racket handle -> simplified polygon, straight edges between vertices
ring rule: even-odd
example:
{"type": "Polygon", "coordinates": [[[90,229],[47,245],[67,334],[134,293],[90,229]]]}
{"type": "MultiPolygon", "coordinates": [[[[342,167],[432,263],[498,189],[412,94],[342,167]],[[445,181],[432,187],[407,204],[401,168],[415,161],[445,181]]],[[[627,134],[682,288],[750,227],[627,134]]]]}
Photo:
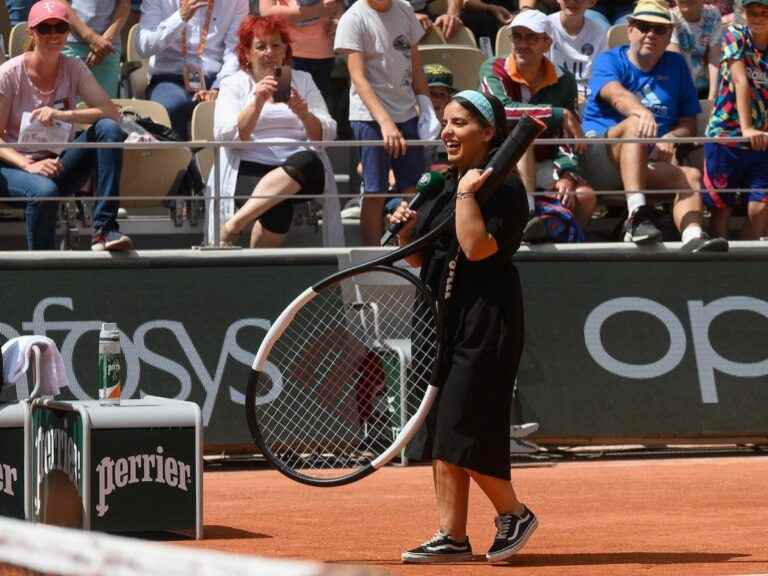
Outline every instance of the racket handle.
{"type": "Polygon", "coordinates": [[[489,177],[482,189],[483,195],[482,200],[486,199],[486,196],[492,194],[506,179],[510,171],[514,167],[537,137],[547,128],[545,123],[529,115],[524,115],[507,136],[487,165],[493,168],[493,172],[489,177]]]}

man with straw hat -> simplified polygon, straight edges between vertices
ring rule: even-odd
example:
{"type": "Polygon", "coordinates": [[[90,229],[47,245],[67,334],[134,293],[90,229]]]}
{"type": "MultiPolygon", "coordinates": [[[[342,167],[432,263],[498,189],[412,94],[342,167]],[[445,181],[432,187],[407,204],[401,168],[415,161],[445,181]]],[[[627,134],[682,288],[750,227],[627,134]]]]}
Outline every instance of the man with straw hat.
{"type": "MultiPolygon", "coordinates": [[[[674,28],[669,7],[664,0],[640,0],[628,20],[629,45],[621,46],[603,53],[595,60],[583,125],[586,136],[614,138],[665,138],[696,136],[696,117],[701,111],[695,87],[683,55],[666,51],[674,28]]],[[[629,216],[625,224],[624,240],[644,245],[661,241],[663,235],[654,222],[656,214],[643,191],[647,189],[683,190],[674,197],[673,218],[682,237],[683,249],[692,252],[728,250],[727,240],[720,238],[709,239],[701,228],[701,174],[696,168],[677,165],[676,144],[672,142],[653,144],[627,142],[623,143],[590,145],[584,159],[585,173],[596,190],[614,190],[622,188],[626,191],[629,216]]]]}

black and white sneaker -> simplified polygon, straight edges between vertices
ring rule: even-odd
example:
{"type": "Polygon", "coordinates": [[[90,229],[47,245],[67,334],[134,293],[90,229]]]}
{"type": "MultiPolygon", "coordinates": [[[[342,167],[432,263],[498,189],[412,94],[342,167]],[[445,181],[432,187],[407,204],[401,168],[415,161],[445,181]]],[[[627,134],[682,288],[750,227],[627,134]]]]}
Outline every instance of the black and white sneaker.
{"type": "Polygon", "coordinates": [[[681,246],[681,250],[693,253],[706,252],[729,252],[729,244],[727,240],[721,237],[711,238],[704,232],[700,237],[690,239],[690,240],[681,246]]]}
{"type": "Polygon", "coordinates": [[[495,522],[497,529],[496,537],[486,556],[487,560],[492,563],[506,561],[524,546],[539,524],[533,512],[524,506],[524,511],[520,516],[510,513],[500,515],[496,517],[495,522]]]}
{"type": "Polygon", "coordinates": [[[438,530],[430,540],[417,547],[407,551],[401,555],[402,562],[407,563],[447,563],[471,560],[473,556],[471,546],[467,537],[462,543],[455,540],[438,530]]]}
{"type": "Polygon", "coordinates": [[[650,244],[660,242],[662,238],[662,233],[658,228],[654,222],[656,215],[656,211],[652,208],[648,206],[641,206],[631,214],[625,223],[625,228],[624,241],[639,244],[650,244]]]}

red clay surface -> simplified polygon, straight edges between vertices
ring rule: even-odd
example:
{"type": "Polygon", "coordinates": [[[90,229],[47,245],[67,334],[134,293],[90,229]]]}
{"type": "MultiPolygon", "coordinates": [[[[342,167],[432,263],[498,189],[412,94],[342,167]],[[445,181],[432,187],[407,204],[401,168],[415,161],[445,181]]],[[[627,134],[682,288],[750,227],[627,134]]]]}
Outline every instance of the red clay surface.
{"type": "Polygon", "coordinates": [[[549,467],[513,468],[513,479],[522,499],[538,514],[541,526],[511,564],[489,567],[482,556],[494,535],[493,510],[476,486],[471,491],[469,532],[476,556],[475,562],[440,566],[401,565],[399,553],[431,536],[437,525],[429,467],[389,467],[349,487],[322,489],[300,485],[273,471],[220,471],[205,473],[205,541],[180,541],[180,545],[275,557],[307,559],[378,567],[393,575],[494,575],[505,574],[618,576],[629,575],[738,575],[768,573],[768,457],[724,457],[688,459],[571,462],[549,467]]]}

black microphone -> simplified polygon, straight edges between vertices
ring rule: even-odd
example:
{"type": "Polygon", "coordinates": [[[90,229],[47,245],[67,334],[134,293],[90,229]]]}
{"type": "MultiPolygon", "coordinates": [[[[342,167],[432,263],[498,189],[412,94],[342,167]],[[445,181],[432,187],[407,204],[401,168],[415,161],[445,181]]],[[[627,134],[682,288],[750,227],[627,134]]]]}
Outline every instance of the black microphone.
{"type": "MultiPolygon", "coordinates": [[[[445,185],[445,178],[440,172],[431,171],[423,174],[418,181],[416,187],[416,193],[409,204],[409,209],[416,210],[428,199],[433,197],[442,191],[445,185]]],[[[391,240],[402,228],[406,222],[396,222],[389,225],[380,240],[380,246],[386,246],[391,240]]]]}

